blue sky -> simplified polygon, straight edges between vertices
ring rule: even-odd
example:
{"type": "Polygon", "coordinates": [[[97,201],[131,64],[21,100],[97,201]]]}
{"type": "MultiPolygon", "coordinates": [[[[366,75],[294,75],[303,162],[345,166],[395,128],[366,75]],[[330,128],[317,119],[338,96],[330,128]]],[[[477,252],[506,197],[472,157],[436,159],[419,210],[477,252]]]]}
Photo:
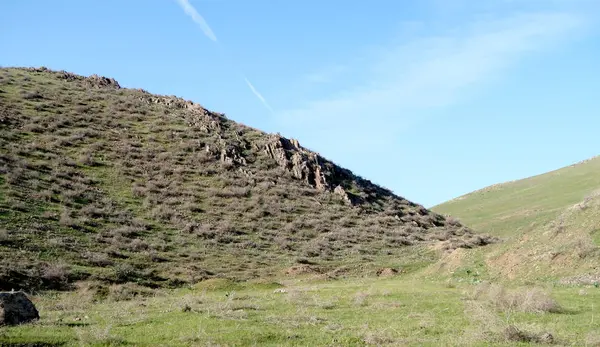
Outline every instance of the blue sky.
{"type": "Polygon", "coordinates": [[[543,173],[599,154],[600,66],[600,2],[595,0],[405,0],[352,1],[198,0],[114,0],[92,1],[68,0],[14,0],[0,2],[0,66],[45,66],[86,75],[95,73],[116,78],[124,87],[144,88],[151,92],[185,97],[244,124],[299,139],[300,143],[360,175],[428,207],[487,185],[543,173]]]}

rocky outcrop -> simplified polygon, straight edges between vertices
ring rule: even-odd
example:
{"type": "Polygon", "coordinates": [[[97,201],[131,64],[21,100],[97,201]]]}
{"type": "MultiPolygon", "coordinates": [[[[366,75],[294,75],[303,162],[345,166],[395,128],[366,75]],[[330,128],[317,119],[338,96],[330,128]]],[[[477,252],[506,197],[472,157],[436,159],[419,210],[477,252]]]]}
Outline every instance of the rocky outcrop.
{"type": "Polygon", "coordinates": [[[308,184],[321,191],[328,190],[334,190],[328,179],[334,173],[323,166],[325,160],[317,154],[301,147],[298,141],[294,139],[287,139],[279,135],[275,135],[270,137],[269,141],[264,145],[264,153],[275,160],[280,167],[290,172],[294,178],[305,181],[308,184]]]}
{"type": "Polygon", "coordinates": [[[224,164],[237,165],[235,164],[245,166],[247,163],[245,158],[241,154],[237,148],[233,146],[228,146],[221,149],[220,159],[224,164]]]}
{"type": "Polygon", "coordinates": [[[110,88],[119,89],[121,88],[118,82],[113,78],[109,78],[101,76],[95,74],[85,78],[85,80],[86,84],[92,87],[101,88],[110,88]]]}
{"type": "Polygon", "coordinates": [[[157,96],[143,91],[144,95],[138,98],[141,102],[148,104],[156,104],[163,105],[168,108],[174,110],[183,110],[192,111],[186,113],[185,118],[188,126],[200,128],[202,130],[207,133],[213,132],[216,133],[221,133],[221,125],[225,118],[224,114],[217,113],[208,111],[199,104],[173,96],[157,96]]]}
{"type": "Polygon", "coordinates": [[[41,73],[49,73],[57,75],[61,79],[69,81],[83,81],[88,87],[104,88],[121,89],[120,85],[114,78],[110,78],[94,74],[88,77],[86,77],[62,70],[63,71],[52,71],[47,68],[42,66],[43,67],[39,67],[25,68],[26,71],[29,71],[41,73]]]}
{"type": "Polygon", "coordinates": [[[0,326],[5,325],[17,325],[30,322],[39,319],[39,314],[33,303],[29,299],[23,292],[0,292],[0,326]]]}
{"type": "Polygon", "coordinates": [[[353,205],[354,203],[350,196],[345,190],[342,186],[338,185],[334,190],[334,193],[340,197],[345,203],[349,205],[353,205]]]}

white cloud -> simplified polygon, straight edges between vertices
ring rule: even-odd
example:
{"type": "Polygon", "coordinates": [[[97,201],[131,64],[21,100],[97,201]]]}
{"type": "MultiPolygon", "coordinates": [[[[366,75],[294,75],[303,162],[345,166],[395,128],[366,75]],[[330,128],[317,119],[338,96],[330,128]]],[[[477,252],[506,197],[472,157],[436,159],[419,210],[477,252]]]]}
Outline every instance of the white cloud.
{"type": "Polygon", "coordinates": [[[258,91],[250,81],[246,78],[244,78],[246,83],[252,92],[261,102],[273,115],[274,113],[274,111],[264,97],[258,91]]]}
{"type": "Polygon", "coordinates": [[[308,145],[326,149],[338,158],[357,154],[354,150],[372,154],[374,148],[385,147],[399,132],[404,130],[421,115],[434,108],[450,105],[461,100],[463,93],[486,83],[501,75],[506,68],[530,52],[544,48],[557,42],[583,25],[583,20],[574,14],[562,13],[515,14],[502,20],[485,18],[466,26],[447,31],[451,35],[421,37],[404,44],[382,49],[366,68],[368,77],[352,86],[341,89],[333,95],[310,101],[300,108],[286,110],[277,115],[277,121],[283,132],[288,131],[286,135],[304,138],[308,145]]]}
{"type": "Polygon", "coordinates": [[[217,39],[214,33],[210,27],[204,19],[190,3],[189,0],[176,0],[179,5],[180,5],[187,15],[189,15],[193,20],[195,22],[199,25],[201,29],[207,37],[213,41],[217,42],[217,39]]]}

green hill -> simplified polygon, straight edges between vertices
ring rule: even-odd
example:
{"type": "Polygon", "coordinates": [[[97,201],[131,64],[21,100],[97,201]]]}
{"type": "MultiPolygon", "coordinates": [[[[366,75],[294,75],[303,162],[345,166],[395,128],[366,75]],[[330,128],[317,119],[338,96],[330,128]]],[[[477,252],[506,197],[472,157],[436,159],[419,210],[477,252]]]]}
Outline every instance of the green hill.
{"type": "Polygon", "coordinates": [[[39,310],[40,320],[32,324],[0,327],[0,346],[370,346],[521,346],[553,343],[557,345],[596,346],[600,341],[597,307],[600,291],[592,286],[503,283],[508,276],[520,279],[561,278],[586,275],[569,281],[593,281],[593,267],[599,263],[597,249],[600,201],[594,190],[599,186],[598,160],[532,179],[495,187],[437,207],[437,214],[347,171],[295,141],[247,127],[189,101],[121,87],[115,80],[97,76],[86,77],[48,69],[6,68],[0,70],[0,290],[25,289],[39,310]],[[475,232],[441,213],[450,213],[478,229],[501,236],[502,242],[475,232]],[[451,277],[431,275],[431,271],[452,271],[451,277]],[[466,278],[491,280],[473,286],[466,278]]]}
{"type": "Polygon", "coordinates": [[[488,244],[489,240],[472,232],[458,223],[449,223],[442,217],[338,166],[295,141],[245,126],[193,103],[173,96],[153,95],[143,90],[122,88],[114,79],[96,76],[85,77],[62,71],[26,68],[2,68],[0,72],[0,257],[0,289],[68,288],[71,283],[84,279],[108,283],[134,282],[147,287],[175,286],[215,277],[245,279],[300,272],[364,273],[382,266],[417,267],[436,259],[426,245],[443,242],[446,249],[488,244]]]}
{"type": "Polygon", "coordinates": [[[600,279],[599,256],[600,234],[600,156],[589,160],[538,176],[488,187],[431,208],[436,212],[458,218],[462,222],[476,230],[502,238],[503,242],[482,252],[469,254],[472,259],[477,258],[490,273],[505,278],[526,280],[539,279],[563,279],[575,276],[588,282],[600,279]]]}

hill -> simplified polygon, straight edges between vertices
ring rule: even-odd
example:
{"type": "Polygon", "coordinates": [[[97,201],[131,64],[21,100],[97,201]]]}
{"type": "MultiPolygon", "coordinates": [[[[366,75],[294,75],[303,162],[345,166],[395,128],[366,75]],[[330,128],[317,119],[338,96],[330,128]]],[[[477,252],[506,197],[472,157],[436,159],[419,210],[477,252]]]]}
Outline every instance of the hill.
{"type": "Polygon", "coordinates": [[[1,68],[0,73],[0,257],[0,289],[63,289],[80,280],[114,283],[134,282],[147,287],[176,286],[215,277],[242,279],[270,276],[284,273],[364,273],[381,266],[417,267],[436,259],[429,246],[449,250],[489,244],[492,239],[478,234],[364,179],[301,146],[298,141],[263,132],[230,120],[225,115],[209,111],[197,104],[174,96],[153,95],[143,90],[122,88],[114,79],[97,76],[84,77],[63,71],[51,71],[45,68],[1,68]]]}
{"type": "Polygon", "coordinates": [[[436,212],[456,217],[474,229],[502,238],[504,242],[488,249],[484,252],[475,252],[470,254],[471,261],[466,261],[463,266],[471,268],[478,258],[487,272],[498,277],[519,280],[535,280],[539,279],[558,280],[565,282],[600,282],[600,269],[597,264],[600,259],[600,156],[586,161],[533,177],[488,187],[431,208],[436,212]]]}

